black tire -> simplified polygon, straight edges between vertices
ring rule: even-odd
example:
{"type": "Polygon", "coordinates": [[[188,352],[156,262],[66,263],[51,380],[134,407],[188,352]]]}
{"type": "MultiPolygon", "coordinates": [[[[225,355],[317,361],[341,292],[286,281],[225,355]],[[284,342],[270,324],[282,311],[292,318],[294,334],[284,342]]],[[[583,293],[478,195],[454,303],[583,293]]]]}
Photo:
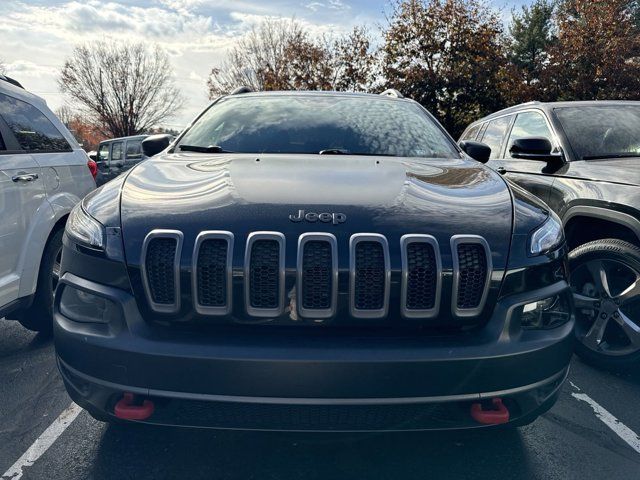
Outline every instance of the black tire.
{"type": "Polygon", "coordinates": [[[50,237],[46,245],[42,258],[39,271],[36,292],[31,306],[27,309],[19,314],[17,320],[27,329],[47,334],[51,334],[53,327],[53,297],[57,280],[53,280],[54,270],[54,266],[59,266],[59,258],[62,247],[63,228],[58,228],[50,237]]]}
{"type": "Polygon", "coordinates": [[[587,363],[599,367],[610,369],[622,369],[631,367],[640,363],[640,248],[630,243],[615,239],[604,239],[587,243],[571,251],[569,255],[569,264],[571,272],[571,284],[574,294],[576,321],[576,342],[575,351],[580,358],[587,363]]]}

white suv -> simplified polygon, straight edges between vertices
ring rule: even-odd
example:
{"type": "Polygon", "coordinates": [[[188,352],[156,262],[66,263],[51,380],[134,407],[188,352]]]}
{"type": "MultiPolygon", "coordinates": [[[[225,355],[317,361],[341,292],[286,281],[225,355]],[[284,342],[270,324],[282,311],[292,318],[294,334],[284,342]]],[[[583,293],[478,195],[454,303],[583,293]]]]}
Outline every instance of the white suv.
{"type": "Polygon", "coordinates": [[[44,100],[25,91],[18,82],[0,75],[0,316],[18,320],[27,328],[37,331],[50,331],[52,327],[52,301],[57,281],[62,243],[62,235],[69,211],[89,192],[96,187],[88,164],[89,158],[70,133],[49,109],[44,100]]]}

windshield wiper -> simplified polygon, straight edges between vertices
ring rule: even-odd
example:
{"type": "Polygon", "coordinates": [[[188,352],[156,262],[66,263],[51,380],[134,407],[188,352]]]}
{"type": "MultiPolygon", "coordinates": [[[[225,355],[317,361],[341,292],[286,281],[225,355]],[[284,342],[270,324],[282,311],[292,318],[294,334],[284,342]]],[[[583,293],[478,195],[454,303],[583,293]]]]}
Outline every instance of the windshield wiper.
{"type": "Polygon", "coordinates": [[[597,155],[583,156],[582,159],[585,160],[604,159],[627,158],[640,157],[640,153],[619,153],[615,154],[605,154],[597,155]]]}
{"type": "Polygon", "coordinates": [[[201,146],[193,145],[179,145],[180,151],[186,151],[204,153],[233,153],[235,152],[228,151],[217,145],[210,145],[205,147],[201,146]]]}
{"type": "Polygon", "coordinates": [[[345,149],[335,148],[331,148],[327,149],[324,149],[318,152],[319,155],[349,155],[350,151],[345,149]]]}

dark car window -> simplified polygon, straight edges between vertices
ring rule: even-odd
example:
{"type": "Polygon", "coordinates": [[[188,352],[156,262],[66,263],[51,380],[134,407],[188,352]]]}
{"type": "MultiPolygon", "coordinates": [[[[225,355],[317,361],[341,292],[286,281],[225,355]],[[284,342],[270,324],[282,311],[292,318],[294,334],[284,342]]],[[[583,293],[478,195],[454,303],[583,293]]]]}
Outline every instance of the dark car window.
{"type": "Polygon", "coordinates": [[[35,107],[25,102],[0,93],[0,114],[14,134],[22,149],[32,152],[48,152],[71,151],[71,147],[64,137],[47,117],[35,107]]]}
{"type": "Polygon", "coordinates": [[[491,148],[491,154],[490,159],[494,159],[499,158],[502,143],[506,134],[507,129],[513,116],[506,116],[495,119],[489,122],[481,141],[491,148]]]}
{"type": "Polygon", "coordinates": [[[116,142],[112,144],[111,153],[111,160],[114,161],[122,160],[123,158],[123,143],[121,142],[116,142]]]}
{"type": "Polygon", "coordinates": [[[127,141],[126,152],[126,159],[138,159],[142,158],[141,140],[127,141]]]}
{"type": "Polygon", "coordinates": [[[553,110],[561,123],[570,145],[578,159],[614,158],[640,156],[640,105],[595,105],[591,106],[560,107],[553,110]]]}
{"type": "Polygon", "coordinates": [[[2,135],[0,132],[0,150],[6,150],[6,146],[2,137],[2,135]]]}
{"type": "Polygon", "coordinates": [[[528,137],[544,137],[552,141],[552,134],[543,115],[541,113],[530,111],[532,112],[523,112],[518,114],[514,122],[507,145],[507,150],[505,156],[508,158],[512,158],[509,150],[515,140],[528,137]]]}
{"type": "Polygon", "coordinates": [[[481,125],[477,125],[472,127],[465,133],[461,139],[462,140],[475,140],[478,134],[481,125]]]}
{"type": "Polygon", "coordinates": [[[416,103],[371,97],[315,95],[275,95],[266,97],[255,96],[229,97],[214,105],[187,131],[179,144],[201,147],[218,146],[228,151],[248,153],[303,153],[316,154],[323,150],[334,150],[341,153],[417,157],[458,158],[459,154],[454,145],[432,119],[416,103]]]}

